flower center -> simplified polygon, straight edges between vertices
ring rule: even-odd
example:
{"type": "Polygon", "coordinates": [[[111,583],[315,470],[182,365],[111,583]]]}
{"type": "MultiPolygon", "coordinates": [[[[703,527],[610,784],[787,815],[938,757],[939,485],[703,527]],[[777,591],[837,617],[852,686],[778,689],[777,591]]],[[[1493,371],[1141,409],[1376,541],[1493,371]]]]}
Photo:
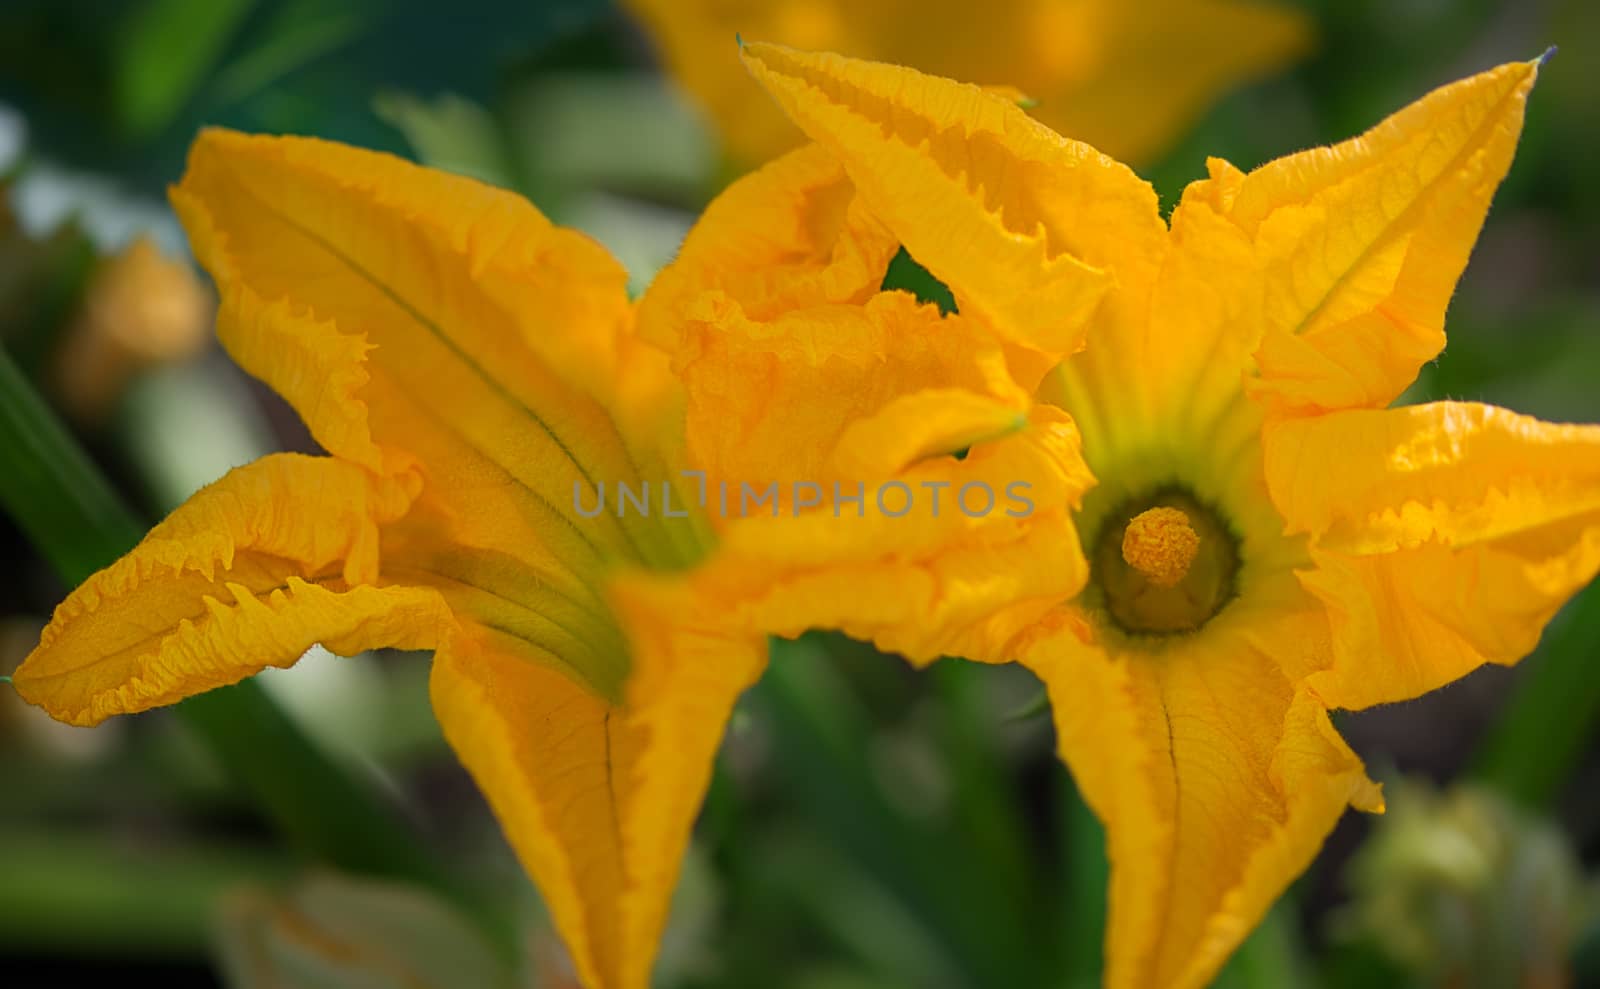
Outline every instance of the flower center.
{"type": "Polygon", "coordinates": [[[1213,510],[1181,488],[1166,488],[1146,497],[1130,499],[1108,516],[1096,542],[1092,566],[1106,611],[1117,627],[1132,635],[1174,635],[1199,629],[1234,596],[1238,566],[1238,540],[1213,510]]]}
{"type": "Polygon", "coordinates": [[[1129,521],[1124,531],[1122,546],[1122,558],[1156,587],[1169,588],[1181,582],[1188,572],[1200,547],[1200,540],[1190,523],[1188,516],[1180,509],[1162,506],[1146,510],[1129,521]]]}

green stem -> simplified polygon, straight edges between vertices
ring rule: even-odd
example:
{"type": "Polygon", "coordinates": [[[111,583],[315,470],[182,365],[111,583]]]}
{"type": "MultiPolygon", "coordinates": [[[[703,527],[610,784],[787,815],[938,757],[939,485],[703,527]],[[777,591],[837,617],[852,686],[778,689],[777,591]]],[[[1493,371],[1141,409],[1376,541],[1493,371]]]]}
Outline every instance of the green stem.
{"type": "MultiPolygon", "coordinates": [[[[248,681],[189,699],[176,707],[177,717],[200,739],[289,841],[304,854],[350,871],[413,880],[458,896],[457,888],[429,856],[397,807],[366,778],[351,773],[315,745],[256,683],[248,681]]],[[[0,350],[0,503],[67,584],[75,585],[130,550],[143,535],[143,527],[5,353],[0,350]]]]}
{"type": "Polygon", "coordinates": [[[1500,718],[1483,742],[1474,759],[1474,775],[1503,794],[1533,808],[1548,808],[1600,733],[1600,677],[1595,676],[1595,663],[1600,654],[1600,583],[1585,590],[1549,630],[1543,648],[1529,661],[1523,677],[1500,718]]]}
{"type": "Polygon", "coordinates": [[[143,528],[116,495],[52,411],[45,405],[8,354],[0,350],[0,503],[65,582],[73,587],[132,548],[143,535],[143,528]]]}

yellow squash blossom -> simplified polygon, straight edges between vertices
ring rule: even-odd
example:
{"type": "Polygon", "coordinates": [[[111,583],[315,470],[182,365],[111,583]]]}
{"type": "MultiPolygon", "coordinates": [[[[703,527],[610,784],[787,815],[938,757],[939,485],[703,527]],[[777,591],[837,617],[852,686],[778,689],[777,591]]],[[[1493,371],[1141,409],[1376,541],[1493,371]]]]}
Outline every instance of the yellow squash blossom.
{"type": "Polygon", "coordinates": [[[796,230],[792,245],[767,244],[764,256],[832,258],[817,270],[707,289],[680,302],[683,326],[708,325],[676,342],[691,409],[716,407],[736,428],[769,429],[766,396],[806,382],[819,410],[854,393],[819,375],[804,349],[766,364],[761,390],[727,387],[745,340],[818,320],[818,302],[854,302],[864,320],[898,296],[841,281],[884,231],[952,291],[958,309],[927,336],[993,333],[1015,378],[1042,399],[1023,429],[974,442],[962,464],[1036,432],[1045,410],[1069,412],[1097,484],[1069,509],[1053,554],[1041,525],[1023,537],[1055,561],[1072,561],[1080,537],[1090,565],[1087,582],[979,542],[997,571],[947,548],[918,569],[961,601],[997,591],[948,622],[944,596],[911,599],[941,620],[935,633],[907,639],[895,584],[870,582],[818,542],[811,571],[789,575],[756,605],[779,627],[827,622],[924,661],[943,653],[1026,664],[1047,683],[1062,755],[1107,830],[1112,874],[1106,984],[1115,987],[1201,987],[1314,853],[1347,805],[1379,811],[1382,795],[1330,723],[1329,712],[1412,698],[1488,663],[1512,664],[1531,650],[1550,615],[1600,569],[1600,427],[1556,425],[1465,401],[1388,408],[1444,343],[1444,311],[1498,185],[1509,167],[1539,62],[1508,64],[1435,92],[1350,142],[1285,157],[1246,174],[1216,158],[1164,223],[1153,190],[1120,163],[1054,133],[992,93],[892,66],[751,43],[745,64],[816,143],[745,181],[784,185],[793,217],[755,233],[726,217],[723,241],[796,230]],[[802,166],[835,177],[824,192],[806,184],[802,166]]]}
{"type": "Polygon", "coordinates": [[[696,585],[751,627],[788,636],[816,627],[840,629],[912,656],[931,656],[967,638],[1004,639],[1014,612],[1080,590],[1088,574],[1069,515],[1091,480],[1083,466],[1077,430],[1060,409],[1033,405],[1029,391],[1012,379],[1007,342],[976,321],[949,317],[903,293],[879,292],[899,242],[866,211],[841,167],[821,149],[811,146],[780,159],[735,183],[708,208],[673,263],[658,276],[640,307],[640,333],[670,352],[686,391],[688,452],[710,490],[731,492],[728,510],[712,513],[721,535],[716,560],[695,574],[696,585]],[[782,503],[758,505],[733,495],[772,488],[782,503]],[[956,502],[969,486],[966,512],[956,502]],[[1029,498],[1027,511],[1010,494],[1029,498]]]}
{"type": "MultiPolygon", "coordinates": [[[[479,783],[546,901],[586,987],[644,989],[672,887],[733,701],[763,670],[767,626],[790,628],[767,583],[803,600],[814,559],[920,596],[862,631],[934,637],[1013,598],[1012,570],[1077,591],[1086,571],[1065,512],[1088,482],[1070,423],[1059,410],[1039,409],[1009,375],[999,339],[977,327],[951,334],[936,310],[901,296],[858,307],[877,287],[897,245],[882,225],[844,209],[830,219],[861,229],[848,253],[826,222],[801,232],[782,223],[802,216],[759,181],[713,210],[771,218],[763,239],[691,238],[687,264],[633,311],[621,267],[588,238],[552,225],[518,196],[381,155],[319,141],[206,132],[171,198],[220,294],[219,335],[234,358],[298,409],[327,456],[273,455],[231,473],[182,505],[132,552],[70,594],[13,680],[20,694],[61,720],[80,725],[165,704],[299,658],[315,642],[341,654],[385,646],[435,650],[431,693],[444,733],[479,783]],[[836,521],[824,511],[741,507],[799,468],[815,484],[930,478],[1031,479],[1044,506],[1032,518],[955,516],[927,528],[874,514],[836,521]],[[721,381],[731,402],[759,392],[777,418],[741,433],[701,402],[687,415],[682,386],[648,336],[694,341],[740,367],[721,381]],[[834,299],[831,317],[721,340],[677,311],[711,279],[742,300],[834,299]],[[932,577],[953,556],[990,579],[951,596],[932,577]],[[813,360],[813,376],[781,387],[759,376],[763,367],[793,367],[798,354],[813,360]],[[828,412],[812,401],[811,383],[849,384],[851,401],[828,412]],[[998,436],[964,462],[927,454],[998,436]],[[810,234],[824,258],[793,245],[810,234]]],[[[825,154],[789,161],[780,182],[837,200],[849,182],[825,154]]]]}
{"type": "Polygon", "coordinates": [[[147,709],[296,660],[315,642],[344,655],[377,646],[436,650],[430,690],[443,731],[480,784],[542,892],[586,986],[645,987],[679,860],[733,699],[764,661],[765,639],[728,629],[679,577],[708,552],[709,529],[688,488],[664,491],[681,466],[681,399],[661,355],[636,339],[623,269],[585,236],[554,227],[520,197],[385,156],[308,139],[252,137],[214,130],[201,136],[172,200],[221,295],[218,333],[234,358],[295,406],[328,456],[272,455],[237,470],[195,495],[121,559],[70,594],[13,680],[21,696],[74,725],[147,709]],[[651,481],[652,512],[589,514],[604,487],[651,481]],[[667,674],[695,664],[718,670],[718,678],[667,674]],[[623,686],[631,666],[656,672],[634,677],[632,695],[623,686]]]}
{"type": "Polygon", "coordinates": [[[1304,15],[1275,0],[1004,0],[988,3],[941,0],[627,0],[649,29],[669,72],[708,113],[735,159],[762,162],[801,143],[801,135],[743,75],[730,42],[735,35],[911,65],[947,76],[1008,89],[1036,104],[1034,114],[1057,130],[1129,160],[1144,161],[1161,152],[1217,97],[1237,84],[1270,73],[1305,52],[1312,33],[1304,15]]]}

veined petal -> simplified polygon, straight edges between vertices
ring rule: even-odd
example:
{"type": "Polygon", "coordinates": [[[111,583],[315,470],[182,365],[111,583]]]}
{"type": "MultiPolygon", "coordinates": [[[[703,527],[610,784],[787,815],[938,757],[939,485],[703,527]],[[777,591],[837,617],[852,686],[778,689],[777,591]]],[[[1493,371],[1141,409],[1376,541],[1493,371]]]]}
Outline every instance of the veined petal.
{"type": "Polygon", "coordinates": [[[1159,262],[1165,237],[1153,190],[1128,169],[1084,145],[1062,138],[1004,99],[973,86],[924,75],[905,68],[751,42],[742,48],[745,64],[805,132],[837,156],[862,197],[916,259],[953,291],[963,313],[979,316],[1012,341],[1060,356],[1081,346],[1089,318],[1114,280],[1136,298],[1159,262]]]}
{"type": "Polygon", "coordinates": [[[1272,496],[1293,528],[1314,534],[1316,568],[1300,578],[1327,606],[1333,622],[1335,664],[1308,681],[1328,705],[1354,709],[1413,697],[1458,678],[1486,662],[1513,664],[1533,650],[1544,626],[1564,602],[1600,571],[1600,427],[1549,424],[1485,404],[1442,402],[1390,410],[1354,410],[1273,424],[1266,432],[1265,465],[1272,496]]]}
{"type": "Polygon", "coordinates": [[[123,559],[88,579],[59,606],[39,645],[14,674],[17,692],[61,721],[88,726],[115,714],[137,712],[239,680],[266,667],[291,665],[315,643],[345,655],[380,646],[430,648],[447,627],[451,616],[439,596],[429,589],[374,585],[379,575],[379,525],[405,513],[415,493],[415,477],[379,478],[340,460],[279,454],[233,471],[180,506],[123,559]]]}
{"type": "Polygon", "coordinates": [[[1205,984],[1293,878],[1308,864],[1347,805],[1381,811],[1381,795],[1332,726],[1314,694],[1295,690],[1273,662],[1245,642],[1198,636],[1162,654],[1116,653],[1093,641],[1083,617],[1067,612],[1030,644],[1021,660],[1045,681],[1054,711],[1060,750],[1092,809],[1105,825],[1112,868],[1106,985],[1112,989],[1197,989],[1205,984]]]}
{"type": "MultiPolygon", "coordinates": [[[[318,440],[337,455],[385,471],[394,452],[411,453],[416,433],[437,448],[453,446],[452,468],[471,462],[475,479],[493,474],[548,531],[561,530],[575,485],[592,493],[602,481],[636,480],[637,464],[613,417],[625,369],[637,366],[623,270],[592,240],[553,226],[524,199],[465,178],[424,169],[385,155],[311,139],[254,137],[211,129],[194,144],[185,178],[171,194],[203,264],[214,274],[221,292],[220,336],[238,361],[293,401],[318,440]]],[[[662,562],[667,555],[650,525],[611,518],[589,526],[598,556],[662,562]]],[[[429,493],[441,497],[454,489],[448,474],[429,493]]]]}
{"type": "Polygon", "coordinates": [[[1444,311],[1480,229],[1494,192],[1509,168],[1522,125],[1526,98],[1537,76],[1539,62],[1507,64],[1435,91],[1360,137],[1333,147],[1303,152],[1268,164],[1239,180],[1227,196],[1227,216],[1255,242],[1262,267],[1260,378],[1251,383],[1252,394],[1276,410],[1292,414],[1387,404],[1411,383],[1419,367],[1444,347],[1444,311]]]}
{"type": "MultiPolygon", "coordinates": [[[[693,318],[697,303],[706,293],[724,293],[753,320],[768,321],[790,310],[826,304],[862,303],[879,289],[899,242],[863,205],[842,166],[823,147],[809,144],[734,182],[709,205],[687,237],[675,260],[659,273],[638,306],[639,334],[672,354],[678,351],[682,324],[693,318]]],[[[754,85],[748,87],[765,101],[754,85]]]]}
{"type": "MultiPolygon", "coordinates": [[[[1207,425],[1238,417],[1230,408],[1241,403],[1240,384],[1258,344],[1260,277],[1253,243],[1219,211],[1209,190],[1221,177],[1191,184],[1171,217],[1170,248],[1149,292],[1148,318],[1096,319],[1084,349],[1063,362],[1039,390],[1040,397],[1073,411],[1092,455],[1157,434],[1176,445],[1216,449],[1207,425]],[[1200,434],[1181,445],[1171,435],[1175,423],[1200,434]]],[[[1227,165],[1212,159],[1213,170],[1227,165]]]]}
{"type": "Polygon", "coordinates": [[[707,473],[712,484],[785,485],[800,481],[829,487],[834,481],[867,481],[893,473],[917,457],[952,452],[974,442],[1023,427],[1030,399],[1011,379],[998,340],[968,319],[941,316],[936,306],[920,304],[906,292],[877,295],[864,306],[829,305],[789,311],[768,322],[754,321],[720,292],[704,297],[681,328],[682,342],[677,361],[688,398],[687,431],[691,461],[707,473]],[[909,418],[907,401],[939,404],[933,415],[909,418]]]}
{"type": "Polygon", "coordinates": [[[445,735],[487,796],[515,851],[536,881],[588,989],[642,989],[646,987],[681,860],[734,700],[760,674],[764,661],[764,639],[719,634],[701,606],[679,588],[662,588],[642,580],[618,588],[617,603],[634,651],[635,683],[626,706],[610,703],[545,666],[501,650],[496,636],[472,624],[437,653],[432,680],[433,703],[445,735]]]}

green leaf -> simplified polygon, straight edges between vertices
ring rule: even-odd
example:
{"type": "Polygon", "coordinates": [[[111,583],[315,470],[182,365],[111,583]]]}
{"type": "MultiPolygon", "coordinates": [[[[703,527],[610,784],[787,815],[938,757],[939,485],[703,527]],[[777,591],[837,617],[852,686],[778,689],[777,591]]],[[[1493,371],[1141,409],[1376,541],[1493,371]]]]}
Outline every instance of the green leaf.
{"type": "Polygon", "coordinates": [[[1227,962],[1216,979],[1212,989],[1307,989],[1314,984],[1305,956],[1304,946],[1295,927],[1296,919],[1292,899],[1283,899],[1278,902],[1227,962]]]}
{"type": "Polygon", "coordinates": [[[211,104],[221,106],[241,101],[263,91],[299,68],[348,44],[370,27],[372,16],[358,5],[325,3],[321,0],[290,0],[277,6],[269,23],[250,33],[249,46],[221,68],[208,88],[211,104]]]}
{"type": "Polygon", "coordinates": [[[883,749],[868,713],[825,654],[828,647],[857,650],[851,659],[884,664],[903,662],[837,636],[809,635],[797,641],[772,639],[772,662],[753,698],[773,723],[775,769],[793,782],[794,801],[842,852],[904,904],[917,923],[935,931],[964,977],[975,985],[1029,985],[1036,968],[1024,922],[1028,906],[997,878],[992,865],[959,827],[947,827],[942,819],[910,813],[889,799],[881,778],[864,754],[883,749]]]}
{"type": "Polygon", "coordinates": [[[883,291],[898,290],[910,292],[922,303],[936,303],[943,314],[958,313],[957,304],[950,289],[913,258],[902,246],[891,260],[881,286],[883,291]]]}
{"type": "Polygon", "coordinates": [[[123,132],[136,140],[151,136],[175,118],[222,55],[232,35],[252,6],[253,0],[147,0],[131,13],[120,35],[113,65],[113,89],[117,118],[123,132]]]}
{"type": "MultiPolygon", "coordinates": [[[[600,191],[657,202],[699,206],[709,192],[716,167],[713,145],[704,123],[676,92],[653,75],[569,71],[541,75],[513,88],[500,108],[515,159],[526,169],[526,193],[541,206],[583,193],[600,191]]],[[[554,205],[545,211],[558,215],[554,205]]]]}
{"type": "Polygon", "coordinates": [[[76,958],[92,951],[114,951],[144,955],[194,955],[204,946],[218,898],[241,882],[269,882],[289,868],[287,859],[199,845],[191,840],[177,847],[148,841],[124,846],[107,841],[102,835],[85,835],[55,826],[47,830],[0,829],[0,949],[33,953],[55,950],[76,958]]]}
{"type": "Polygon", "coordinates": [[[484,107],[452,94],[444,94],[431,101],[407,93],[391,92],[378,95],[374,109],[382,119],[402,132],[421,163],[515,191],[520,185],[505,134],[496,118],[484,107]]]}
{"type": "Polygon", "coordinates": [[[144,529],[112,491],[54,414],[46,407],[8,355],[0,351],[0,502],[68,585],[75,585],[131,549],[143,535],[144,529]]]}

